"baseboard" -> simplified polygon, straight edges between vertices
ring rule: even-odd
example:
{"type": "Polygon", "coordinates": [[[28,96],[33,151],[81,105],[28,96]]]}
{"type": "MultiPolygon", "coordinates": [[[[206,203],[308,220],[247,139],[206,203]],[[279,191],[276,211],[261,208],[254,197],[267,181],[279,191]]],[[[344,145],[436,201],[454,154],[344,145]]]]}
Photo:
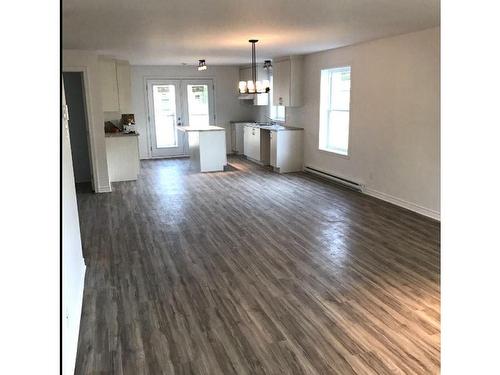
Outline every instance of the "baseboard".
{"type": "Polygon", "coordinates": [[[438,221],[440,221],[440,213],[434,210],[426,208],[416,204],[393,196],[388,194],[384,193],[365,187],[363,193],[396,205],[402,207],[420,214],[438,221]]]}
{"type": "Polygon", "coordinates": [[[107,185],[109,186],[104,186],[98,187],[96,192],[99,193],[103,193],[112,192],[112,190],[111,185],[107,185]]]}
{"type": "Polygon", "coordinates": [[[168,159],[185,158],[189,158],[190,156],[191,155],[181,154],[180,155],[166,156],[154,156],[156,157],[151,156],[150,158],[146,159],[139,159],[142,160],[151,160],[168,159]]]}

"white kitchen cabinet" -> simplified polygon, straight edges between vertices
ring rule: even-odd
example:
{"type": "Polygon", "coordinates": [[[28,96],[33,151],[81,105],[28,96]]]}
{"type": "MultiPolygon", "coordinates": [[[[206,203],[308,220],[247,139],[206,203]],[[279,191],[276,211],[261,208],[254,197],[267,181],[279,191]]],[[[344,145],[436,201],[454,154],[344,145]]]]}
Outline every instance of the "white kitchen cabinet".
{"type": "Polygon", "coordinates": [[[256,126],[248,125],[244,125],[244,155],[251,160],[263,165],[269,165],[270,150],[269,131],[263,130],[256,126]]]}
{"type": "Polygon", "coordinates": [[[270,164],[274,169],[274,170],[280,173],[297,172],[302,170],[303,166],[303,129],[294,129],[292,130],[269,131],[270,157],[269,156],[270,164]]]}
{"type": "Polygon", "coordinates": [[[106,150],[109,178],[111,182],[137,180],[140,168],[138,142],[138,134],[107,133],[105,138],[106,150]]]}
{"type": "MultiPolygon", "coordinates": [[[[269,101],[269,96],[268,92],[263,94],[257,94],[253,96],[253,104],[260,106],[268,105],[269,101]]],[[[240,81],[246,81],[252,80],[252,71],[251,67],[241,67],[240,70],[240,81]]],[[[256,79],[261,81],[265,80],[269,80],[269,75],[268,71],[261,66],[257,65],[257,77],[256,79]]]]}
{"type": "Polygon", "coordinates": [[[116,61],[111,59],[99,58],[99,67],[101,87],[102,106],[104,112],[119,112],[118,84],[116,73],[116,61]]]}
{"type": "Polygon", "coordinates": [[[254,160],[260,162],[260,129],[256,127],[250,126],[244,126],[244,154],[246,157],[254,160]]]}
{"type": "Polygon", "coordinates": [[[274,104],[290,107],[295,107],[302,106],[303,102],[303,56],[289,56],[291,57],[281,58],[273,60],[273,88],[272,92],[274,104]]]}
{"type": "Polygon", "coordinates": [[[101,88],[101,92],[103,112],[132,113],[131,102],[131,91],[130,70],[130,66],[128,62],[105,58],[99,58],[99,65],[101,88]]]}
{"type": "Polygon", "coordinates": [[[231,125],[231,143],[232,151],[236,154],[244,154],[244,134],[245,122],[232,122],[231,125]]]}
{"type": "Polygon", "coordinates": [[[118,90],[118,94],[119,112],[124,113],[122,114],[132,113],[131,96],[131,77],[130,64],[125,61],[116,61],[116,71],[118,90]]]}
{"type": "Polygon", "coordinates": [[[249,125],[244,125],[244,155],[250,160],[263,165],[271,165],[277,173],[285,173],[301,171],[303,167],[303,129],[295,127],[278,127],[279,131],[274,127],[261,127],[249,125]]]}
{"type": "Polygon", "coordinates": [[[278,137],[277,136],[277,132],[270,132],[270,165],[275,168],[278,168],[277,157],[277,141],[278,137]]]}

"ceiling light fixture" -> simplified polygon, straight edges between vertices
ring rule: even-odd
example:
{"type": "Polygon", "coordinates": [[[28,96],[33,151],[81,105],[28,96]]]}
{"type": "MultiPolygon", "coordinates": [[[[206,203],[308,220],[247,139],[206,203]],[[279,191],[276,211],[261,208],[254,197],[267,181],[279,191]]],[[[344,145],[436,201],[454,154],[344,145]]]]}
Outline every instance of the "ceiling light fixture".
{"type": "Polygon", "coordinates": [[[200,59],[202,60],[199,60],[198,69],[198,71],[202,71],[207,69],[207,67],[204,59],[200,59]]]}
{"type": "Polygon", "coordinates": [[[239,81],[239,90],[241,94],[269,93],[270,89],[270,84],[269,80],[257,81],[256,55],[255,45],[259,40],[252,39],[248,41],[252,44],[252,61],[251,66],[252,76],[252,80],[246,81],[239,81]]]}

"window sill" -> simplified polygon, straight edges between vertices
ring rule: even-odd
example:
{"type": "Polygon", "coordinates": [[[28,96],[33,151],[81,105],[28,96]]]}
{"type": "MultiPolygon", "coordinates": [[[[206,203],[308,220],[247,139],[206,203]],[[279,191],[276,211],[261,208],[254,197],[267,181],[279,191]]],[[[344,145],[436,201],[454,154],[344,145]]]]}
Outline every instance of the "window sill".
{"type": "Polygon", "coordinates": [[[339,157],[345,159],[350,159],[350,158],[349,154],[342,154],[337,152],[333,150],[328,149],[319,147],[318,150],[321,152],[329,154],[329,155],[339,157]]]}

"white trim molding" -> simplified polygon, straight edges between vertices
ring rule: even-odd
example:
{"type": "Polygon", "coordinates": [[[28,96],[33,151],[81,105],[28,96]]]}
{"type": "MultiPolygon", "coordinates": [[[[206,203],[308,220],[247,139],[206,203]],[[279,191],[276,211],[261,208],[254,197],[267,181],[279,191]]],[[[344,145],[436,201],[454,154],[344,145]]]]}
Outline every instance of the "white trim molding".
{"type": "Polygon", "coordinates": [[[398,206],[402,207],[420,214],[438,221],[440,221],[440,212],[409,202],[400,198],[365,187],[363,193],[376,198],[380,199],[398,206]]]}
{"type": "Polygon", "coordinates": [[[98,185],[99,181],[98,162],[96,152],[96,138],[93,121],[94,119],[94,114],[92,106],[90,87],[89,72],[87,66],[67,66],[62,68],[62,73],[70,72],[81,73],[83,81],[83,91],[85,114],[86,118],[85,119],[86,131],[89,151],[89,155],[91,171],[91,182],[93,187],[96,192],[100,192],[101,188],[98,185]]]}
{"type": "Polygon", "coordinates": [[[96,193],[105,193],[112,192],[112,190],[111,185],[107,185],[109,186],[101,186],[97,188],[96,193]]]}

